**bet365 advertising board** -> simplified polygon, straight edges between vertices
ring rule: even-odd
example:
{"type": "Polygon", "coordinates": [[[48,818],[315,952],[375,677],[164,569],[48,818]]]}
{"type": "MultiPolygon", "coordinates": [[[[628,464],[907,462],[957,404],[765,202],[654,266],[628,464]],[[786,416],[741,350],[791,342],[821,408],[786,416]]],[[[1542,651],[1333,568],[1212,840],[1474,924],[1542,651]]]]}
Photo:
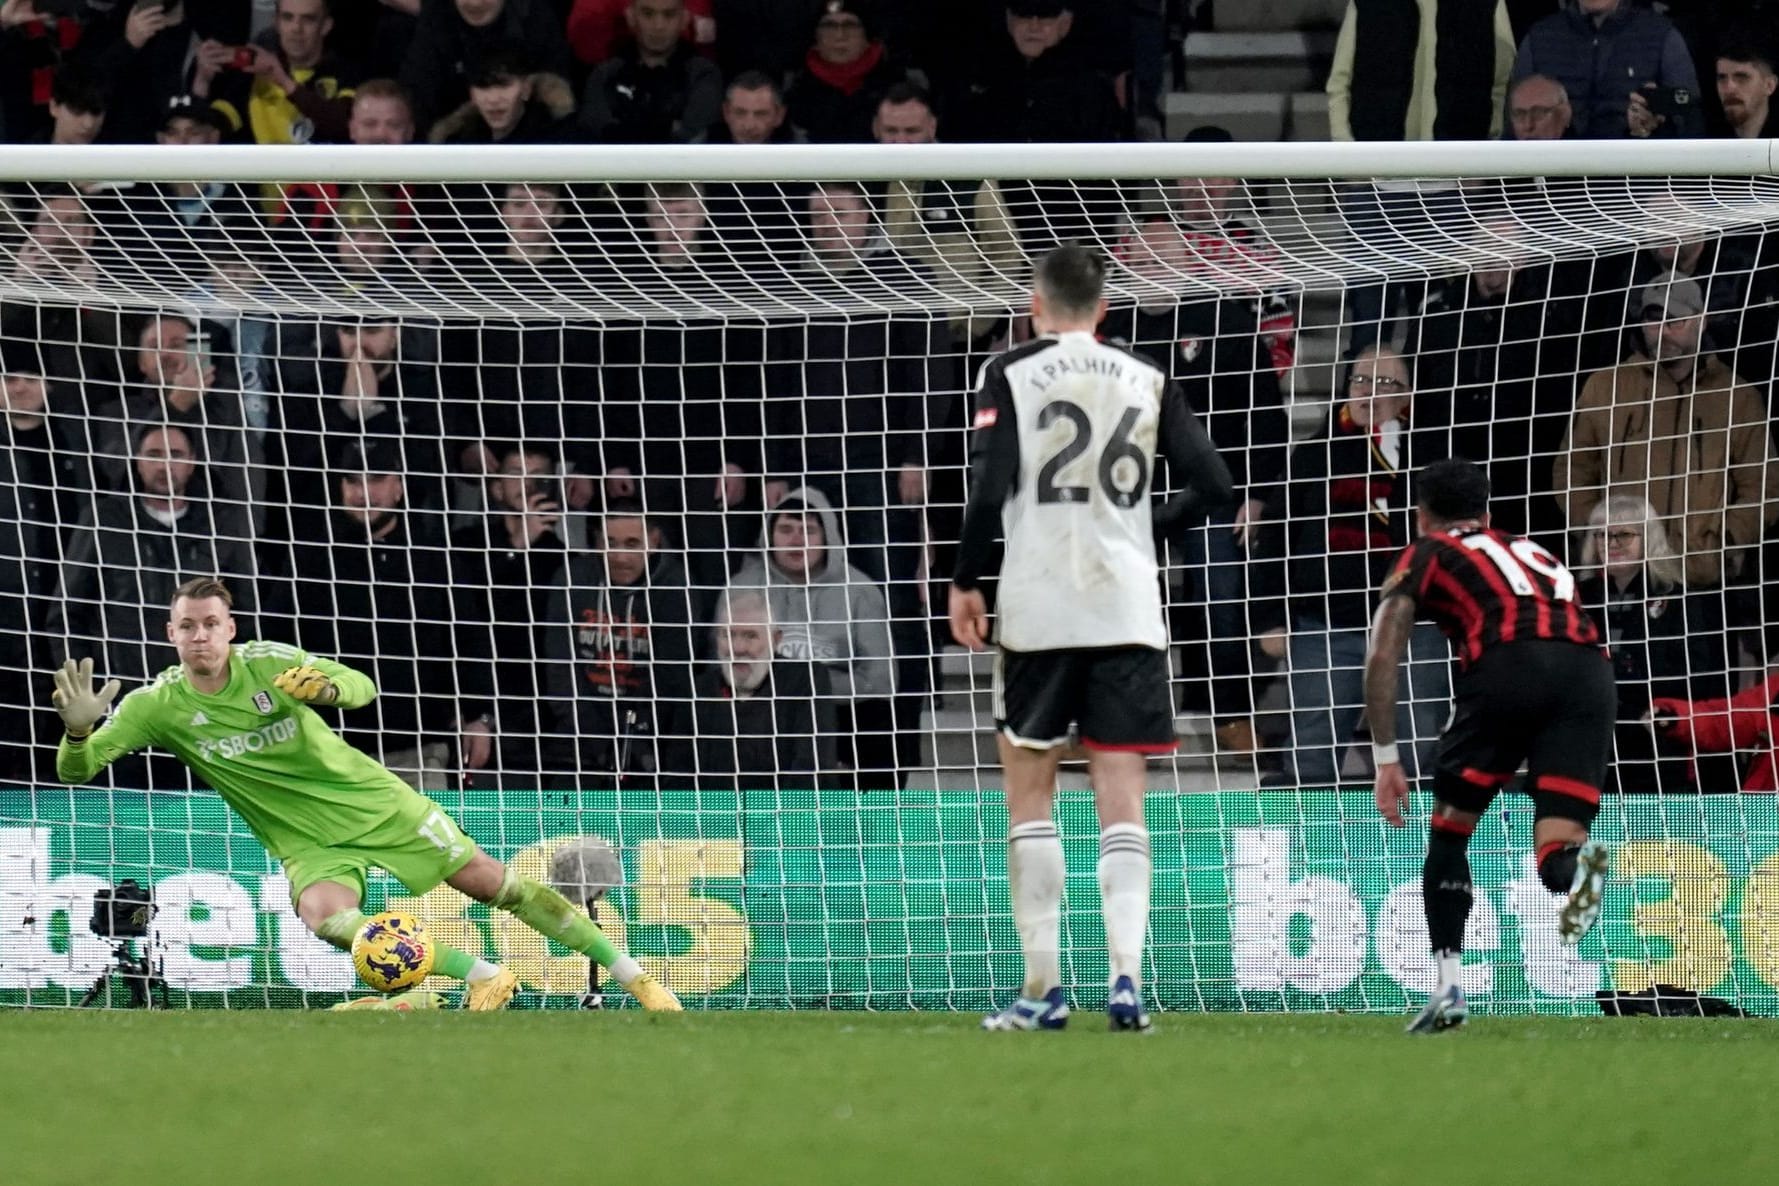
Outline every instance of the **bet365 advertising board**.
{"type": "MultiPolygon", "coordinates": [[[[1005,884],[1005,808],[999,796],[968,792],[546,793],[470,792],[438,799],[488,851],[543,879],[551,850],[568,836],[601,835],[621,851],[627,883],[597,906],[600,923],[696,1008],[987,1008],[1019,985],[1020,965],[1005,884]]],[[[1147,806],[1155,860],[1148,982],[1164,1008],[1404,1011],[1433,983],[1418,886],[1425,825],[1396,831],[1380,823],[1367,793],[1299,792],[1151,795],[1147,806]]],[[[112,961],[112,948],[88,929],[93,892],[126,877],[152,885],[158,909],[152,948],[177,1007],[321,1007],[356,989],[348,959],[303,932],[279,868],[213,795],[58,789],[0,792],[0,1004],[70,1004],[112,961]]],[[[1530,806],[1509,795],[1477,832],[1470,852],[1476,896],[1468,934],[1467,990],[1477,1012],[1595,1013],[1595,992],[1669,984],[1725,998],[1754,1013],[1779,1014],[1779,815],[1770,796],[1609,800],[1594,830],[1614,852],[1601,926],[1575,951],[1557,944],[1554,899],[1532,871],[1530,806]]],[[[587,986],[587,962],[443,886],[415,902],[398,883],[372,875],[370,904],[412,907],[442,940],[512,965],[526,987],[520,1006],[573,1007],[587,986]]],[[[1105,955],[1096,881],[1097,827],[1086,795],[1064,795],[1058,809],[1070,869],[1064,920],[1065,972],[1083,1008],[1104,1001],[1105,955]]]]}

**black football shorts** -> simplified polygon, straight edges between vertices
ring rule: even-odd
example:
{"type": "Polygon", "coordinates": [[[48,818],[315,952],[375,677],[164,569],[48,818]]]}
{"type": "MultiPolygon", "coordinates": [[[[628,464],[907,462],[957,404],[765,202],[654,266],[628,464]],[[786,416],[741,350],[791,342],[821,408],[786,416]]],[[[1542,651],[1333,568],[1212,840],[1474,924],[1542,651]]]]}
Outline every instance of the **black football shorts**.
{"type": "Polygon", "coordinates": [[[1177,746],[1167,651],[1145,647],[1128,646],[1019,652],[1001,648],[996,653],[993,683],[994,716],[998,731],[1012,743],[1025,748],[1049,749],[1067,742],[1071,724],[1078,725],[1082,744],[1091,750],[1170,754],[1177,746]]]}
{"type": "Polygon", "coordinates": [[[1528,770],[1525,789],[1534,799],[1536,817],[1554,816],[1590,823],[1597,810],[1611,752],[1616,711],[1616,694],[1612,665],[1599,648],[1552,640],[1526,640],[1493,645],[1454,683],[1454,718],[1440,739],[1435,766],[1435,797],[1463,811],[1481,814],[1524,762],[1528,770]]]}

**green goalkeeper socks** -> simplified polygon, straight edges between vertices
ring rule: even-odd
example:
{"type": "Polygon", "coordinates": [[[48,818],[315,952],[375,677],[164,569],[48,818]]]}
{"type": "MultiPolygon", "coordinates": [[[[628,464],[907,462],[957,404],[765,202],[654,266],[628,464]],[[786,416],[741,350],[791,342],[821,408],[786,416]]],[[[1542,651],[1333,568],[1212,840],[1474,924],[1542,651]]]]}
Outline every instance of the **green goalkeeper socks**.
{"type": "Polygon", "coordinates": [[[490,904],[508,911],[536,932],[590,958],[608,969],[625,957],[597,925],[574,908],[564,896],[551,887],[521,876],[509,868],[497,893],[490,904]]]}
{"type": "MultiPolygon", "coordinates": [[[[350,951],[353,939],[366,921],[362,912],[356,909],[339,911],[322,922],[315,932],[320,939],[344,951],[350,951]]],[[[431,944],[433,952],[433,973],[464,981],[476,967],[476,958],[460,950],[435,941],[431,944]]]]}

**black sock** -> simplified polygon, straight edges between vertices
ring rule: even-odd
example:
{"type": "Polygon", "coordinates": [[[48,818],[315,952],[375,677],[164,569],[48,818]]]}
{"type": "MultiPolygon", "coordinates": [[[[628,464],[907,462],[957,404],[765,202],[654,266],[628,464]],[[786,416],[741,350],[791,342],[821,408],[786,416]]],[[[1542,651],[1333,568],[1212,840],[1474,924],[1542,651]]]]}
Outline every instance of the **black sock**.
{"type": "Polygon", "coordinates": [[[1542,884],[1553,893],[1568,893],[1572,889],[1581,845],[1573,843],[1552,842],[1539,848],[1538,871],[1542,884]]]}
{"type": "Polygon", "coordinates": [[[1467,856],[1468,836],[1433,828],[1430,832],[1429,844],[1423,871],[1423,894],[1431,949],[1436,953],[1462,953],[1465,927],[1472,901],[1471,873],[1467,856]]]}

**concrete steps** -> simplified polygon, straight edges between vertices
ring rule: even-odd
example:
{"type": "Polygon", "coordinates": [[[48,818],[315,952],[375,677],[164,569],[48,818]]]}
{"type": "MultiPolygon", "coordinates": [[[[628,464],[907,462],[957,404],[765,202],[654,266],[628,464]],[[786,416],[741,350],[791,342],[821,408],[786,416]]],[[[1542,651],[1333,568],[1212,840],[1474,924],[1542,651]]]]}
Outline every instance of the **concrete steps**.
{"type": "Polygon", "coordinates": [[[1325,85],[1334,50],[1335,31],[1329,30],[1254,32],[1194,31],[1186,40],[1183,53],[1185,70],[1184,89],[1191,92],[1288,94],[1320,90],[1325,85]]]}

